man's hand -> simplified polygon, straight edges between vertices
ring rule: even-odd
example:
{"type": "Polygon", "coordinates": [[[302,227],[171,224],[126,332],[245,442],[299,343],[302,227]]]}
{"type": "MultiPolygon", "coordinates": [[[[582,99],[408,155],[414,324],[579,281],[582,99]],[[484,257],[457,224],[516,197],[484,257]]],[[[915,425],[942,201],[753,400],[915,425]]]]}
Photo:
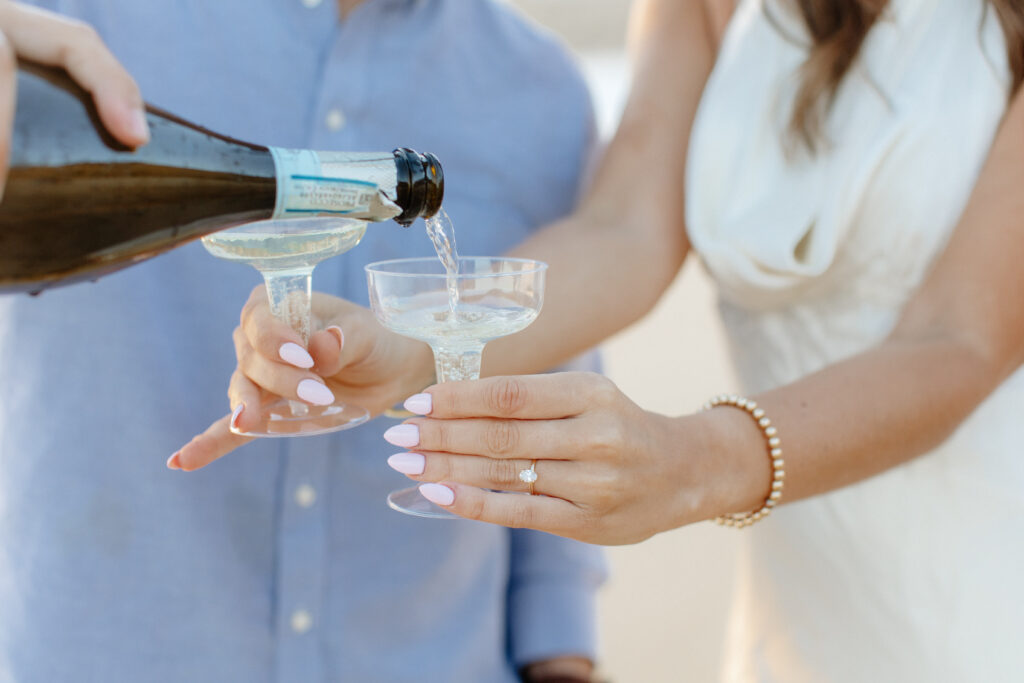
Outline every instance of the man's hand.
{"type": "Polygon", "coordinates": [[[93,96],[101,121],[113,136],[126,145],[133,148],[145,144],[149,138],[142,97],[136,83],[105,45],[91,26],[53,13],[12,2],[0,1],[0,197],[6,180],[16,99],[16,74],[18,58],[64,68],[72,78],[93,96]]]}

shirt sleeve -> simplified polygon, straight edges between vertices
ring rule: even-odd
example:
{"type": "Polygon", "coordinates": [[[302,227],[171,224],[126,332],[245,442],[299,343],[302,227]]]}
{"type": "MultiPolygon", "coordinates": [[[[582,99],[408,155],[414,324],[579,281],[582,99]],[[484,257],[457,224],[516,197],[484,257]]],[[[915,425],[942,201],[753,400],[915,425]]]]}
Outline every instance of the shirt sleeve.
{"type": "Polygon", "coordinates": [[[516,669],[537,661],[568,655],[583,656],[596,661],[596,593],[607,577],[607,569],[603,551],[599,547],[531,530],[511,529],[507,619],[510,657],[516,669]]]}

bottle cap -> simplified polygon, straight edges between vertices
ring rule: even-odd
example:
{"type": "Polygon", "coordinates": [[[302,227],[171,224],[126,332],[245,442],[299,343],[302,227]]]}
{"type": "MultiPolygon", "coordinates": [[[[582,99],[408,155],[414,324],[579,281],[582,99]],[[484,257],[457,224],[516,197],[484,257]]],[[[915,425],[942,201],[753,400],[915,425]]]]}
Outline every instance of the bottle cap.
{"type": "Polygon", "coordinates": [[[442,166],[433,154],[421,154],[406,147],[394,150],[397,173],[396,202],[404,211],[394,219],[399,224],[407,227],[418,218],[430,218],[440,210],[442,204],[444,191],[444,178],[442,166]]]}

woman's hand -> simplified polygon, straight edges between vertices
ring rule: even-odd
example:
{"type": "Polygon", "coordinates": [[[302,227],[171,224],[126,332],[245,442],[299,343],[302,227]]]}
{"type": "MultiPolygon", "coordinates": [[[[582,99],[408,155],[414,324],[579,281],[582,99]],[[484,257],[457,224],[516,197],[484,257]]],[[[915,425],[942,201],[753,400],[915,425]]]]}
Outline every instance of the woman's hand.
{"type": "Polygon", "coordinates": [[[406,401],[409,410],[429,417],[415,418],[388,430],[384,436],[391,444],[412,450],[389,458],[390,466],[424,484],[421,490],[429,499],[463,517],[515,527],[528,527],[592,543],[621,544],[641,541],[656,533],[721,513],[744,500],[720,485],[728,459],[717,460],[708,447],[708,428],[723,416],[707,414],[686,418],[670,418],[644,411],[626,397],[610,380],[593,373],[560,373],[534,376],[500,377],[436,385],[406,401]],[[519,478],[535,459],[535,496],[509,495],[491,490],[528,492],[531,486],[519,478]]]}
{"type": "Polygon", "coordinates": [[[222,417],[168,460],[169,468],[189,470],[199,469],[252,439],[231,432],[232,423],[240,432],[252,428],[256,419],[254,408],[272,397],[278,396],[314,404],[330,404],[336,399],[366,408],[375,416],[433,381],[433,361],[429,346],[384,330],[369,310],[344,300],[321,293],[313,293],[311,328],[321,330],[311,335],[307,349],[296,332],[272,315],[264,285],[254,289],[241,314],[241,323],[233,334],[238,365],[231,378],[228,393],[232,414],[222,417]]]}
{"type": "Polygon", "coordinates": [[[6,178],[15,108],[17,57],[47,65],[63,67],[76,82],[92,94],[101,120],[111,134],[129,147],[139,147],[148,141],[149,133],[139,89],[134,80],[103,43],[94,29],[87,24],[39,9],[12,2],[0,2],[0,196],[6,178]]]}

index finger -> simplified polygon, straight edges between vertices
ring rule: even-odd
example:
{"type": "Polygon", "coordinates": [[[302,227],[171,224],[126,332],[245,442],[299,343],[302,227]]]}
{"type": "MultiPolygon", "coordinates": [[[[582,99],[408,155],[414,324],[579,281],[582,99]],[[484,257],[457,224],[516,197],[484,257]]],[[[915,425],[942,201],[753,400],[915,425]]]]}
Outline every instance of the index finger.
{"type": "Polygon", "coordinates": [[[177,456],[176,462],[177,468],[187,472],[202,468],[237,448],[253,440],[253,437],[246,437],[234,434],[230,430],[231,415],[226,415],[212,424],[206,431],[195,437],[172,457],[172,461],[177,456]]]}
{"type": "Polygon", "coordinates": [[[476,417],[488,417],[512,419],[558,419],[576,416],[585,411],[597,388],[592,373],[567,372],[524,376],[501,376],[476,380],[447,382],[435,385],[405,401],[405,408],[414,413],[442,419],[476,417]]]}

